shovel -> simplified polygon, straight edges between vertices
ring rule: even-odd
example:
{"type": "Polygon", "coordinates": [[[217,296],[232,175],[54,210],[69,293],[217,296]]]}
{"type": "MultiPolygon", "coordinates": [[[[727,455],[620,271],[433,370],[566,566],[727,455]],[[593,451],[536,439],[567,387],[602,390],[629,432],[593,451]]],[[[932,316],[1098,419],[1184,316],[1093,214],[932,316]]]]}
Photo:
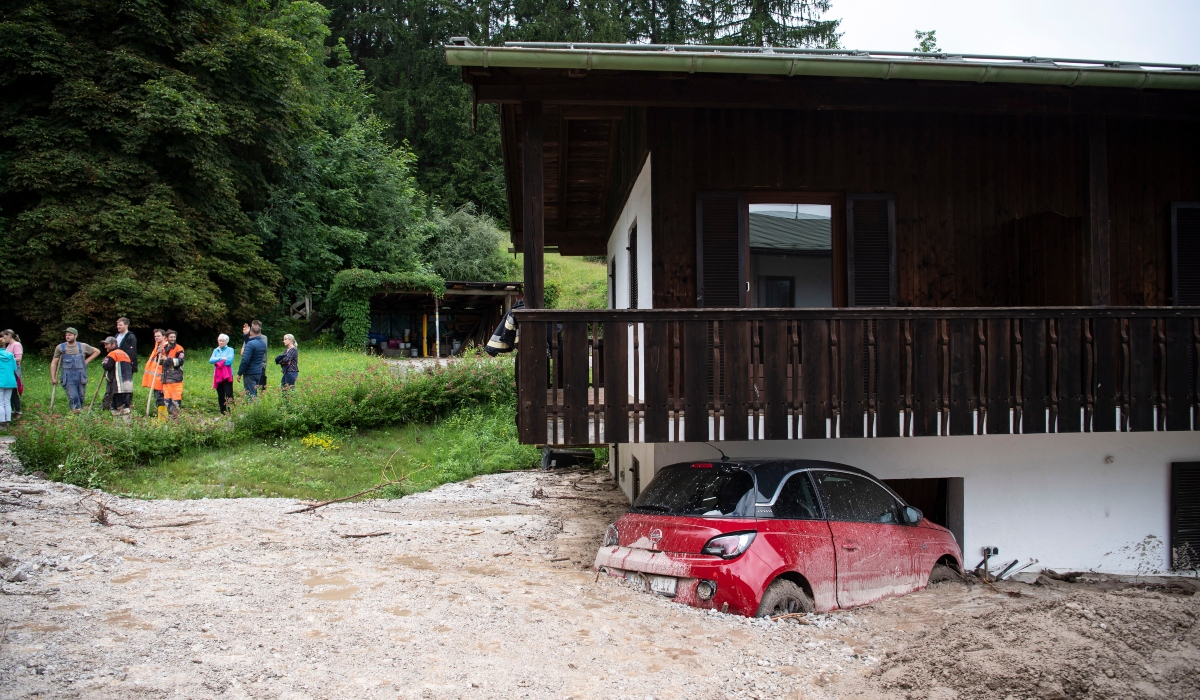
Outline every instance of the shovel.
{"type": "Polygon", "coordinates": [[[97,384],[96,390],[90,403],[88,409],[90,413],[93,410],[96,400],[101,389],[105,384],[107,380],[107,375],[102,375],[99,382],[97,384]]]}

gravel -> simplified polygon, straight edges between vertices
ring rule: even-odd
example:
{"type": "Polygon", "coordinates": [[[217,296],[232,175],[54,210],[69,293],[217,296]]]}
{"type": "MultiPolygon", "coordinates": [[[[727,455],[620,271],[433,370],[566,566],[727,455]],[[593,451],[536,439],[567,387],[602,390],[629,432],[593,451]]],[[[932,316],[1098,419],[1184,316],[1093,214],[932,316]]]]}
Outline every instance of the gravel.
{"type": "Polygon", "coordinates": [[[332,505],[312,514],[288,515],[296,503],[285,499],[132,501],[24,476],[0,448],[0,484],[46,489],[0,502],[0,568],[6,581],[0,600],[0,697],[173,698],[805,698],[1036,698],[1200,697],[1195,597],[1111,582],[1037,586],[1003,582],[999,591],[952,583],[856,610],[809,616],[805,623],[754,620],[688,608],[590,571],[604,528],[626,507],[604,472],[524,472],[486,476],[398,500],[332,505]],[[106,503],[108,527],[93,518],[99,502],[106,503]]]}

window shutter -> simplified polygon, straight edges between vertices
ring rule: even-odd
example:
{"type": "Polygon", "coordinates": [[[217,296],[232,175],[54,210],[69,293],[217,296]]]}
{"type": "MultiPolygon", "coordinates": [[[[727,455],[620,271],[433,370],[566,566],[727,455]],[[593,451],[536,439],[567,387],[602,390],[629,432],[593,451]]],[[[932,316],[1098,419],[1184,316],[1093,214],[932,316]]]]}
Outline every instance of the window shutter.
{"type": "Polygon", "coordinates": [[[1200,306],[1200,203],[1172,203],[1171,221],[1172,239],[1173,287],[1172,304],[1182,306],[1200,306]]]}
{"type": "Polygon", "coordinates": [[[700,195],[697,200],[697,307],[726,308],[745,306],[743,263],[742,202],[738,194],[718,194],[700,195]]]}
{"type": "Polygon", "coordinates": [[[1171,489],[1170,540],[1171,565],[1173,569],[1193,569],[1200,568],[1200,461],[1187,463],[1172,463],[1171,468],[1171,489]]]}
{"type": "Polygon", "coordinates": [[[847,247],[849,306],[885,307],[896,305],[895,220],[894,197],[889,194],[856,194],[847,196],[847,247]]]}
{"type": "Polygon", "coordinates": [[[637,229],[636,224],[631,228],[629,235],[629,264],[630,268],[629,277],[630,281],[629,288],[629,309],[637,309],[639,296],[638,266],[637,229]]]}

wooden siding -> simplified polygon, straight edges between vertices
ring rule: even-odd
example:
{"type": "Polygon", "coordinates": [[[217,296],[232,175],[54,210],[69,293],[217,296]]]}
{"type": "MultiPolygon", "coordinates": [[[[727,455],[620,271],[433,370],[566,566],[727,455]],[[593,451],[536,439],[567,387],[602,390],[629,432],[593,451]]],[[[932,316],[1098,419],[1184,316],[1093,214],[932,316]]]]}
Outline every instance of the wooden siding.
{"type": "MultiPolygon", "coordinates": [[[[696,193],[705,191],[891,193],[896,201],[898,305],[918,307],[1010,306],[1087,304],[1090,278],[1086,254],[1089,221],[1088,118],[1078,116],[948,114],[744,109],[649,108],[647,118],[647,145],[652,155],[654,308],[687,308],[696,305],[696,193]]],[[[1200,201],[1200,131],[1193,120],[1111,120],[1107,132],[1111,238],[1111,298],[1114,305],[1166,305],[1169,281],[1169,201],[1200,201]]]]}

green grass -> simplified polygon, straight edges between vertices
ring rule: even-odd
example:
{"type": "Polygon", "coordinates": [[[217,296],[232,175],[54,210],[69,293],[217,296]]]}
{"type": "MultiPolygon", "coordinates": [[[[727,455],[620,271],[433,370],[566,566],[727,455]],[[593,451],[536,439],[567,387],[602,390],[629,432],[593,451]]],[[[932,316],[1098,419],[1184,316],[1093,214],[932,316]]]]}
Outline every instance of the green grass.
{"type": "MultiPolygon", "coordinates": [[[[602,309],[607,307],[608,290],[607,267],[604,262],[596,262],[580,257],[568,257],[555,253],[545,253],[544,258],[544,279],[548,291],[547,298],[557,295],[550,308],[565,309],[602,309]]],[[[517,254],[518,265],[523,265],[522,254],[517,254]]]]}
{"type": "Polygon", "coordinates": [[[377,484],[383,467],[391,459],[391,473],[412,475],[410,482],[388,489],[384,496],[397,497],[486,473],[537,466],[541,462],[537,448],[518,444],[511,408],[488,406],[461,410],[449,417],[427,425],[416,424],[340,435],[324,433],[321,440],[290,439],[258,440],[219,449],[189,451],[157,464],[122,471],[107,482],[107,490],[139,498],[272,497],[327,499],[349,496],[377,484]]]}
{"type": "MultiPolygon", "coordinates": [[[[216,393],[212,386],[213,369],[208,360],[215,345],[211,347],[185,348],[188,356],[184,366],[185,373],[183,403],[185,408],[202,413],[218,414],[216,393]]],[[[300,346],[300,381],[328,377],[338,372],[363,370],[383,361],[361,353],[343,350],[300,346]]],[[[25,391],[22,397],[22,412],[28,415],[49,413],[51,390],[49,359],[27,353],[22,362],[23,382],[25,391]]],[[[149,390],[141,386],[141,372],[145,364],[147,349],[139,358],[139,371],[136,377],[133,401],[135,414],[144,414],[149,390]]],[[[268,354],[268,391],[277,391],[282,374],[272,360],[283,348],[272,348],[268,354]]],[[[101,357],[89,365],[89,379],[86,407],[98,387],[102,373],[100,362],[101,357]]],[[[60,385],[55,399],[53,414],[69,414],[69,403],[64,390],[60,385]]],[[[241,394],[241,387],[235,376],[235,394],[241,394]]],[[[97,412],[103,399],[102,395],[95,402],[97,412]]],[[[241,355],[235,355],[235,372],[241,355]]]]}

